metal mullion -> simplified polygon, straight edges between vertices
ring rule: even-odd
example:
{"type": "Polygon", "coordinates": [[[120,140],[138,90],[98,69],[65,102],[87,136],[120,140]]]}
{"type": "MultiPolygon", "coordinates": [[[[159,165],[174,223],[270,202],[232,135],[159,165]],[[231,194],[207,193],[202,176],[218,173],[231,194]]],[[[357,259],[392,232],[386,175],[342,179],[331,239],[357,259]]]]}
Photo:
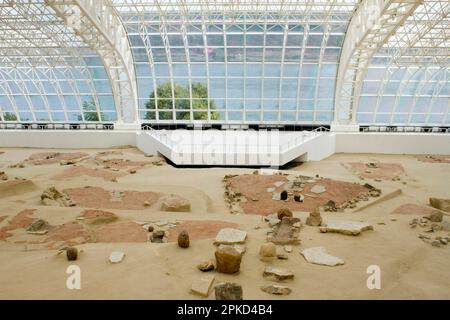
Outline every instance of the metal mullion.
{"type": "Polygon", "coordinates": [[[7,79],[6,81],[5,74],[2,72],[0,72],[0,76],[3,78],[2,85],[9,100],[13,108],[16,115],[17,121],[21,121],[18,108],[15,99],[13,99],[13,94],[11,89],[9,85],[7,79]]]}

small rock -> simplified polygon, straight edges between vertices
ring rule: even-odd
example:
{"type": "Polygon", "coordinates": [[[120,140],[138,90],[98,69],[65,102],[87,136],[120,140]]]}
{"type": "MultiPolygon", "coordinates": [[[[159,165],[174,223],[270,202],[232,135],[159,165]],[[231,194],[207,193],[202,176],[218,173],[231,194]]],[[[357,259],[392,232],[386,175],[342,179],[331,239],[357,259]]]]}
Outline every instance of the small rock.
{"type": "Polygon", "coordinates": [[[125,257],[125,254],[122,252],[112,252],[109,258],[109,261],[114,264],[121,263],[125,257]]]}
{"type": "Polygon", "coordinates": [[[289,258],[289,257],[287,254],[283,253],[277,253],[277,258],[280,260],[288,260],[289,258]]]}
{"type": "Polygon", "coordinates": [[[304,202],[305,198],[305,196],[300,194],[298,194],[294,196],[294,201],[297,202],[304,202]]]}
{"type": "Polygon", "coordinates": [[[441,242],[439,240],[435,240],[433,241],[432,241],[431,245],[435,247],[441,247],[441,242]]]}
{"type": "Polygon", "coordinates": [[[290,280],[294,278],[294,274],[289,270],[281,268],[279,268],[271,266],[266,266],[265,271],[264,269],[263,277],[274,281],[281,281],[290,280]]]}
{"type": "Polygon", "coordinates": [[[149,226],[148,228],[148,232],[150,233],[154,232],[154,227],[153,226],[149,226]]]}
{"type": "Polygon", "coordinates": [[[223,248],[219,248],[215,253],[217,270],[222,273],[228,274],[232,274],[236,273],[240,271],[240,266],[242,259],[242,254],[232,247],[228,246],[223,248]]]}
{"type": "Polygon", "coordinates": [[[208,260],[198,265],[197,267],[200,271],[205,272],[214,271],[215,269],[215,261],[213,260],[208,260]]]}
{"type": "Polygon", "coordinates": [[[293,251],[293,247],[291,246],[284,246],[284,250],[288,253],[292,253],[293,251]]]}
{"type": "Polygon", "coordinates": [[[436,210],[434,211],[430,214],[429,219],[432,222],[442,222],[443,220],[443,213],[439,211],[436,210]]]}
{"type": "Polygon", "coordinates": [[[230,301],[237,300],[243,300],[243,290],[241,285],[234,283],[222,283],[215,286],[215,294],[216,300],[230,301]]]}
{"type": "Polygon", "coordinates": [[[47,222],[45,220],[41,219],[40,219],[36,221],[29,226],[26,231],[29,232],[36,233],[34,232],[44,231],[49,226],[47,222]]]}
{"type": "Polygon", "coordinates": [[[312,189],[311,187],[311,192],[315,194],[320,194],[326,192],[326,190],[327,190],[325,186],[319,185],[315,185],[312,189]]]}
{"type": "Polygon", "coordinates": [[[270,242],[263,244],[260,249],[260,256],[264,258],[275,258],[277,255],[277,249],[275,244],[270,242]]]}
{"type": "Polygon", "coordinates": [[[209,295],[210,290],[215,279],[215,277],[214,276],[211,276],[207,277],[203,277],[198,280],[192,284],[191,291],[192,292],[199,295],[204,297],[208,297],[209,295]]]}
{"type": "Polygon", "coordinates": [[[314,264],[322,265],[327,266],[335,266],[344,265],[345,261],[337,257],[329,255],[324,247],[316,247],[314,248],[307,249],[300,253],[303,255],[307,262],[314,264]]]}
{"type": "Polygon", "coordinates": [[[73,247],[68,247],[66,251],[67,259],[69,261],[76,261],[78,258],[78,253],[79,253],[77,248],[73,247]]]}
{"type": "Polygon", "coordinates": [[[178,237],[178,246],[181,248],[189,248],[190,244],[190,240],[188,232],[185,230],[181,232],[178,237]]]}
{"type": "Polygon", "coordinates": [[[176,195],[173,195],[166,197],[162,200],[161,209],[162,211],[169,212],[190,212],[191,210],[191,205],[189,201],[188,200],[176,195]]]}
{"type": "Polygon", "coordinates": [[[333,221],[331,222],[327,222],[325,226],[319,229],[323,233],[340,233],[340,234],[356,236],[361,234],[362,232],[372,230],[374,229],[373,226],[367,223],[351,221],[333,221]]]}
{"type": "Polygon", "coordinates": [[[270,227],[273,227],[281,223],[281,220],[279,219],[271,219],[268,223],[270,227]]]}
{"type": "Polygon", "coordinates": [[[230,245],[235,244],[241,244],[245,242],[247,237],[247,232],[236,229],[228,228],[227,228],[220,230],[216,237],[215,242],[216,245],[222,244],[226,244],[230,245]]]}
{"type": "Polygon", "coordinates": [[[151,205],[152,204],[148,201],[145,201],[144,204],[145,207],[150,207],[151,205]]]}
{"type": "Polygon", "coordinates": [[[283,208],[278,211],[277,216],[280,221],[282,221],[284,217],[293,217],[293,214],[291,210],[287,208],[283,208]]]}
{"type": "Polygon", "coordinates": [[[448,244],[448,240],[443,238],[439,240],[441,243],[441,244],[446,245],[448,244]]]}
{"type": "Polygon", "coordinates": [[[276,295],[289,295],[292,291],[289,287],[276,285],[272,285],[268,286],[265,286],[261,287],[261,290],[269,294],[276,295]]]}
{"type": "Polygon", "coordinates": [[[321,216],[320,211],[321,210],[317,209],[310,213],[310,215],[306,221],[306,225],[311,226],[317,227],[322,225],[323,220],[321,216]]]}

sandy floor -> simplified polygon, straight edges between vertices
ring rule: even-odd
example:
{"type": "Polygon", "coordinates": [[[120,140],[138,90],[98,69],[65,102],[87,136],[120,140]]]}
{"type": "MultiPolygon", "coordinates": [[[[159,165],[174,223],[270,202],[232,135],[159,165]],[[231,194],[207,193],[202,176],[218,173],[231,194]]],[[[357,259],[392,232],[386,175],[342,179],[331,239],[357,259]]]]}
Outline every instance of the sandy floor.
{"type": "MultiPolygon", "coordinates": [[[[199,240],[192,240],[190,249],[181,249],[173,242],[162,244],[143,242],[140,234],[131,238],[134,243],[89,243],[77,246],[83,251],[76,263],[82,270],[82,289],[73,291],[66,289],[66,269],[70,264],[63,255],[57,255],[57,251],[31,245],[30,242],[37,241],[43,236],[29,235],[22,229],[13,230],[11,236],[0,242],[0,299],[200,299],[190,293],[191,284],[203,275],[196,267],[200,262],[214,257],[213,235],[220,226],[236,226],[248,232],[247,251],[243,258],[241,272],[237,275],[214,274],[217,282],[230,281],[243,285],[244,299],[450,299],[450,245],[436,248],[418,238],[419,229],[410,229],[409,223],[418,214],[391,213],[406,203],[426,207],[429,197],[450,198],[450,163],[423,162],[412,156],[368,155],[336,155],[324,161],[307,163],[291,169],[289,173],[315,177],[318,173],[322,177],[348,182],[367,183],[388,192],[401,189],[403,194],[361,210],[347,210],[341,213],[324,213],[322,217],[370,222],[376,229],[355,237],[333,234],[321,234],[317,228],[305,226],[300,233],[301,243],[285,261],[274,261],[274,265],[290,269],[295,273],[295,281],[286,284],[292,289],[292,294],[286,297],[273,297],[261,291],[260,286],[271,284],[262,277],[265,264],[258,257],[260,245],[264,243],[268,229],[255,229],[261,222],[261,216],[253,214],[231,215],[224,199],[224,186],[222,180],[226,174],[252,174],[252,169],[177,169],[167,165],[146,164],[158,159],[147,158],[134,149],[126,149],[98,158],[100,150],[76,150],[90,155],[91,159],[83,162],[79,171],[52,161],[37,164],[26,160],[23,166],[13,166],[38,153],[55,151],[24,149],[0,149],[0,170],[5,172],[10,181],[19,178],[31,180],[34,186],[25,186],[14,191],[0,188],[0,229],[8,226],[8,222],[22,210],[37,209],[30,217],[44,219],[54,226],[73,222],[86,208],[79,205],[75,207],[50,207],[41,205],[40,196],[46,188],[54,186],[59,190],[82,188],[87,186],[120,191],[136,191],[153,194],[175,194],[191,200],[192,213],[162,213],[157,205],[131,210],[120,206],[101,208],[118,216],[118,223],[170,220],[185,221],[185,225],[195,230],[195,221],[204,221],[205,228],[213,226],[214,233],[202,230],[199,240]],[[401,165],[404,171],[399,179],[376,179],[370,175],[362,181],[356,170],[350,170],[348,163],[369,162],[401,165]],[[308,264],[298,251],[321,245],[332,254],[344,259],[346,265],[332,268],[308,264]],[[366,269],[371,265],[379,265],[382,271],[382,290],[368,290],[366,269]],[[126,258],[121,264],[113,265],[108,262],[109,253],[119,250],[126,252],[126,258]],[[129,167],[120,162],[102,162],[98,159],[128,159],[129,167]]],[[[308,212],[294,212],[305,222],[308,212]]],[[[100,228],[101,239],[108,238],[100,228]]],[[[215,299],[212,293],[208,299],[215,299]]]]}

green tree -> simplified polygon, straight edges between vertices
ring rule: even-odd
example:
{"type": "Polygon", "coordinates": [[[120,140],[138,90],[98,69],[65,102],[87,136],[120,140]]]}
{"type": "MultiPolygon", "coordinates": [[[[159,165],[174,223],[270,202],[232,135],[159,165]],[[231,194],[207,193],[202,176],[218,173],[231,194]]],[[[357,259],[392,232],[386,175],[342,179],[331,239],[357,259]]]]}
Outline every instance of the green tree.
{"type": "MultiPolygon", "coordinates": [[[[99,122],[101,117],[102,119],[103,117],[104,116],[100,113],[100,118],[97,110],[96,104],[93,98],[89,102],[88,101],[84,101],[82,106],[82,110],[84,115],[84,120],[88,122],[99,122]]],[[[83,119],[81,115],[78,118],[79,121],[83,121],[83,119]]]]}
{"type": "Polygon", "coordinates": [[[12,113],[8,112],[6,112],[3,114],[3,118],[5,122],[8,121],[16,121],[18,120],[16,115],[12,113]]]}
{"type": "MultiPolygon", "coordinates": [[[[156,90],[156,96],[155,91],[150,95],[150,99],[145,106],[148,111],[145,117],[148,120],[155,120],[156,101],[155,97],[158,96],[158,110],[172,110],[174,107],[174,103],[172,97],[172,85],[171,82],[160,85],[156,90]]],[[[174,84],[173,89],[175,100],[175,108],[178,120],[190,120],[190,100],[189,87],[178,84],[174,84]]],[[[208,87],[201,83],[192,83],[192,104],[193,110],[208,110],[208,87]]],[[[172,111],[159,111],[159,119],[164,120],[173,120],[173,115],[172,111]]],[[[208,120],[208,111],[203,112],[198,112],[194,113],[194,120],[208,120]]],[[[211,120],[218,120],[220,116],[218,112],[211,112],[211,120]]],[[[217,109],[215,103],[212,101],[210,106],[211,110],[217,109]]]]}

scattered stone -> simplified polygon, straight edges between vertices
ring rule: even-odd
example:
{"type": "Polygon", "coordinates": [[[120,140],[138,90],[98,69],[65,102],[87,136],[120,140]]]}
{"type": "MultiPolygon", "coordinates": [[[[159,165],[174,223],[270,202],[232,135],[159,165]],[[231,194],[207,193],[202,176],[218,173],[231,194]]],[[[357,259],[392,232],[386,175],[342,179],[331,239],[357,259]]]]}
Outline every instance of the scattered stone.
{"type": "Polygon", "coordinates": [[[335,266],[344,265],[345,261],[337,257],[329,255],[324,247],[316,247],[314,248],[310,248],[303,251],[301,253],[306,260],[308,262],[314,264],[334,267],[335,266]]]}
{"type": "Polygon", "coordinates": [[[324,207],[325,211],[328,212],[337,212],[338,210],[338,208],[336,204],[333,200],[329,200],[331,201],[328,201],[326,205],[324,207]]]}
{"type": "Polygon", "coordinates": [[[133,169],[128,172],[131,174],[136,174],[137,172],[137,170],[133,169]]]}
{"type": "Polygon", "coordinates": [[[291,210],[287,208],[283,208],[278,211],[277,216],[280,221],[282,221],[284,217],[287,217],[292,218],[293,216],[293,214],[291,210]]]}
{"type": "Polygon", "coordinates": [[[320,211],[317,207],[317,209],[310,213],[310,215],[307,219],[306,221],[306,225],[310,226],[317,227],[322,225],[323,220],[320,213],[320,211]]]}
{"type": "Polygon", "coordinates": [[[109,258],[109,260],[112,264],[116,264],[120,263],[124,260],[125,256],[126,255],[122,252],[112,252],[109,258]]]}
{"type": "Polygon", "coordinates": [[[185,230],[181,232],[178,237],[178,246],[181,248],[189,248],[190,244],[190,241],[188,232],[185,230]]]}
{"type": "Polygon", "coordinates": [[[442,237],[439,241],[442,243],[440,244],[447,245],[448,245],[448,240],[443,238],[442,237]]]}
{"type": "Polygon", "coordinates": [[[275,281],[279,281],[279,282],[293,279],[294,278],[294,274],[289,270],[281,268],[279,268],[271,266],[266,266],[265,271],[264,269],[263,277],[269,280],[275,281]]]}
{"type": "Polygon", "coordinates": [[[237,300],[243,300],[243,290],[241,285],[234,283],[222,283],[216,286],[215,287],[215,294],[216,300],[230,301],[237,300]]]}
{"type": "Polygon", "coordinates": [[[291,246],[286,245],[285,247],[284,245],[284,250],[288,253],[292,253],[293,251],[293,247],[291,246]]]}
{"type": "Polygon", "coordinates": [[[78,258],[78,249],[73,247],[70,247],[66,249],[66,254],[68,262],[69,261],[76,261],[78,258]]]}
{"type": "Polygon", "coordinates": [[[261,287],[261,290],[269,294],[276,295],[287,295],[291,294],[292,290],[289,287],[276,285],[271,285],[269,286],[265,286],[261,287]]]}
{"type": "Polygon", "coordinates": [[[152,226],[148,226],[148,229],[147,229],[149,233],[155,232],[154,231],[154,227],[152,226]]]}
{"type": "Polygon", "coordinates": [[[431,245],[434,247],[441,247],[441,242],[439,240],[435,240],[433,241],[432,241],[431,245]]]}
{"type": "Polygon", "coordinates": [[[327,191],[325,190],[327,190],[325,186],[319,185],[315,185],[311,190],[312,193],[317,194],[321,194],[325,192],[327,191]]]}
{"type": "Polygon", "coordinates": [[[286,183],[283,181],[277,181],[279,182],[275,182],[274,185],[278,188],[284,185],[286,183]]]}
{"type": "Polygon", "coordinates": [[[302,202],[300,203],[304,202],[305,198],[305,196],[300,194],[296,194],[295,196],[294,194],[294,201],[297,202],[302,202]]]}
{"type": "Polygon", "coordinates": [[[217,270],[222,273],[228,274],[232,274],[236,273],[240,271],[240,266],[242,259],[242,254],[232,247],[228,246],[223,248],[219,248],[215,253],[217,270]]]}
{"type": "Polygon", "coordinates": [[[164,239],[166,234],[165,235],[165,231],[159,230],[157,231],[155,231],[152,233],[151,240],[152,243],[164,243],[164,239]]]}
{"type": "Polygon", "coordinates": [[[289,258],[289,257],[287,254],[283,253],[277,253],[277,258],[280,260],[288,260],[289,258]]]}
{"type": "Polygon", "coordinates": [[[148,201],[145,201],[144,203],[144,207],[150,207],[151,205],[152,204],[148,201]]]}
{"type": "Polygon", "coordinates": [[[161,210],[167,212],[190,212],[191,210],[191,205],[189,201],[179,196],[173,195],[168,196],[163,199],[162,198],[161,210]]]}
{"type": "Polygon", "coordinates": [[[274,193],[276,189],[274,188],[268,188],[267,191],[269,193],[274,193]]]}
{"type": "Polygon", "coordinates": [[[105,211],[99,210],[85,210],[77,219],[77,220],[81,220],[86,223],[92,225],[106,224],[115,222],[119,219],[118,216],[113,213],[105,211]]]}
{"type": "Polygon", "coordinates": [[[444,199],[434,198],[430,198],[430,205],[435,208],[443,211],[450,212],[450,199],[444,199]]]}
{"type": "Polygon", "coordinates": [[[6,173],[4,172],[0,172],[0,180],[7,181],[9,179],[6,173]]]}
{"type": "Polygon", "coordinates": [[[229,228],[225,228],[220,231],[217,235],[215,240],[215,244],[217,245],[222,244],[232,245],[233,244],[241,244],[245,243],[247,236],[247,232],[236,229],[229,228]]]}
{"type": "Polygon", "coordinates": [[[436,210],[434,211],[430,214],[429,219],[432,222],[442,222],[443,220],[443,213],[439,211],[436,210]]]}
{"type": "Polygon", "coordinates": [[[39,219],[30,225],[26,230],[29,233],[36,233],[42,231],[49,231],[47,230],[46,230],[49,226],[48,222],[42,219],[39,219]]]}
{"type": "Polygon", "coordinates": [[[275,258],[277,255],[277,249],[275,244],[271,242],[270,242],[263,244],[260,249],[260,256],[263,258],[275,258]]]}
{"type": "Polygon", "coordinates": [[[365,231],[374,230],[373,226],[367,223],[351,221],[334,221],[330,222],[327,222],[326,226],[320,228],[321,233],[340,233],[340,234],[356,236],[360,234],[365,231]]]}
{"type": "Polygon", "coordinates": [[[291,218],[285,217],[279,225],[275,227],[272,234],[268,236],[267,240],[277,245],[297,245],[300,243],[299,234],[299,229],[293,227],[295,223],[302,222],[297,218],[291,218]]]}
{"type": "Polygon", "coordinates": [[[280,224],[281,222],[281,220],[279,219],[271,219],[268,223],[270,227],[274,227],[280,224]]]}
{"type": "Polygon", "coordinates": [[[73,207],[77,205],[70,199],[70,197],[63,193],[59,191],[54,187],[50,188],[46,189],[41,196],[41,200],[44,205],[49,206],[50,206],[73,207]]]}
{"type": "Polygon", "coordinates": [[[215,261],[213,260],[209,260],[204,262],[203,262],[197,266],[198,269],[203,272],[207,272],[214,271],[216,267],[215,266],[215,261]]]}
{"type": "Polygon", "coordinates": [[[216,277],[212,276],[208,276],[210,277],[203,277],[198,280],[192,284],[191,291],[192,292],[199,295],[204,297],[208,297],[213,283],[216,277]]]}

